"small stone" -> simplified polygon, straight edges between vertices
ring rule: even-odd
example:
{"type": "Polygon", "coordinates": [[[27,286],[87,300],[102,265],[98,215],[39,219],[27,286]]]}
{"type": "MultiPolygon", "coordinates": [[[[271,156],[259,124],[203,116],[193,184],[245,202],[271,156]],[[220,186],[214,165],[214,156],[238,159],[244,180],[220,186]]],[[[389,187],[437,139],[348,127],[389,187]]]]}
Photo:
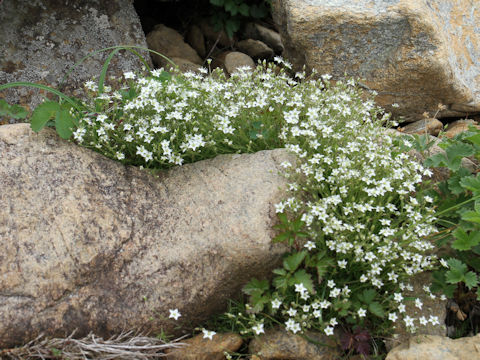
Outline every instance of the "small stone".
{"type": "Polygon", "coordinates": [[[470,125],[474,125],[476,128],[480,129],[480,127],[476,121],[470,119],[466,119],[464,120],[458,120],[449,124],[446,131],[445,136],[449,137],[447,138],[452,138],[462,132],[467,131],[470,125]]]}
{"type": "MultiPolygon", "coordinates": [[[[180,70],[180,71],[184,73],[189,71],[192,72],[199,73],[199,68],[201,68],[201,66],[190,61],[182,58],[181,58],[174,57],[170,59],[177,65],[180,70]]],[[[167,68],[169,68],[169,65],[167,65],[167,68]]]]}
{"type": "Polygon", "coordinates": [[[248,23],[245,28],[245,36],[252,39],[260,40],[271,48],[276,52],[274,53],[280,54],[284,51],[284,47],[279,33],[275,31],[258,24],[254,23],[248,23]]]}
{"type": "Polygon", "coordinates": [[[243,40],[237,43],[237,46],[240,51],[248,55],[254,59],[266,59],[270,58],[274,55],[274,51],[264,43],[259,40],[250,39],[246,39],[248,40],[243,40]]]}
{"type": "Polygon", "coordinates": [[[249,66],[252,70],[255,68],[255,64],[252,58],[245,54],[240,52],[224,52],[219,55],[212,63],[212,68],[221,67],[229,76],[234,72],[240,67],[249,66]]]}
{"type": "Polygon", "coordinates": [[[402,128],[402,132],[408,134],[417,134],[421,135],[427,133],[434,136],[437,136],[443,128],[443,123],[435,118],[430,118],[419,120],[409,124],[402,128]]]}
{"type": "Polygon", "coordinates": [[[195,337],[182,341],[186,346],[180,348],[170,349],[166,349],[165,352],[169,360],[224,360],[225,358],[224,352],[234,352],[239,349],[243,342],[242,338],[238,334],[232,333],[226,333],[222,334],[215,334],[212,338],[212,340],[203,338],[203,334],[196,335],[195,337]]]}
{"type": "MultiPolygon", "coordinates": [[[[184,42],[182,35],[175,30],[168,27],[162,24],[159,24],[154,27],[154,30],[149,33],[146,38],[149,48],[156,51],[169,58],[173,58],[176,57],[185,59],[193,63],[201,65],[203,62],[195,50],[191,46],[184,42]]],[[[154,63],[158,66],[165,66],[169,63],[165,59],[158,55],[154,54],[152,56],[154,63]]]]}
{"type": "Polygon", "coordinates": [[[199,56],[203,58],[206,56],[206,51],[204,35],[198,25],[193,24],[190,28],[186,35],[186,40],[189,45],[194,49],[195,49],[199,56]]]}
{"type": "Polygon", "coordinates": [[[447,360],[471,360],[480,358],[480,334],[475,335],[477,336],[456,339],[454,340],[444,336],[422,335],[411,338],[405,343],[396,347],[388,353],[386,360],[417,360],[424,359],[447,360]]]}
{"type": "Polygon", "coordinates": [[[265,360],[302,360],[306,359],[313,360],[336,360],[340,358],[340,353],[334,340],[320,333],[310,332],[305,333],[304,335],[323,345],[317,347],[313,342],[309,342],[303,335],[300,336],[278,328],[269,330],[263,335],[256,337],[250,342],[249,349],[250,354],[257,356],[258,359],[265,360]]]}

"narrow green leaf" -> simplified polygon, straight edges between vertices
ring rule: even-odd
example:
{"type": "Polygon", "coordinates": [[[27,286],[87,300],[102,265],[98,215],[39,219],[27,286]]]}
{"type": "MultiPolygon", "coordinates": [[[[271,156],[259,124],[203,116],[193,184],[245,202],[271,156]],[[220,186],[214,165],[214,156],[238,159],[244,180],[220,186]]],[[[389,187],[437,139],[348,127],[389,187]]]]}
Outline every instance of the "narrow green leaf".
{"type": "Polygon", "coordinates": [[[39,132],[47,123],[51,119],[55,118],[57,111],[60,110],[60,104],[56,102],[51,101],[47,101],[37,106],[33,112],[31,119],[31,129],[36,132],[39,132]]]}

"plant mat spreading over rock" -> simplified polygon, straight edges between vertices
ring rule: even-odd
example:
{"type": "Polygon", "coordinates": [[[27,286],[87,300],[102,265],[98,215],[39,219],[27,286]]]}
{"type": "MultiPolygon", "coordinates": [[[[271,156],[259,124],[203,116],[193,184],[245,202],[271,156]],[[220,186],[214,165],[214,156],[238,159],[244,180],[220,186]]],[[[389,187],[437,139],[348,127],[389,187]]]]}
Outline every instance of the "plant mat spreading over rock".
{"type": "Polygon", "coordinates": [[[0,350],[0,358],[9,360],[44,359],[70,359],[68,360],[87,359],[105,360],[114,359],[137,359],[141,360],[150,359],[154,359],[167,356],[163,351],[166,349],[178,348],[186,345],[180,341],[183,337],[179,338],[168,343],[157,337],[151,337],[139,335],[129,331],[112,337],[106,340],[91,333],[80,339],[74,339],[74,333],[65,338],[45,338],[41,335],[24,346],[10,349],[0,350]]]}

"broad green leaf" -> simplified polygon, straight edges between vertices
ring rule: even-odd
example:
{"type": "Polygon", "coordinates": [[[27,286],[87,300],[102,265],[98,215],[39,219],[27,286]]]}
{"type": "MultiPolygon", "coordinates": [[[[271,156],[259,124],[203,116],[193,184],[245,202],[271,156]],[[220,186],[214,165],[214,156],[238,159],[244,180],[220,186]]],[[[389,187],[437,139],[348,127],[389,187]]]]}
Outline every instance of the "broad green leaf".
{"type": "Polygon", "coordinates": [[[469,211],[462,214],[462,218],[463,220],[472,222],[479,223],[480,225],[480,212],[476,211],[469,211]]]}
{"type": "Polygon", "coordinates": [[[268,12],[267,7],[262,4],[263,5],[252,4],[250,7],[249,12],[251,17],[256,19],[260,19],[266,16],[267,16],[268,12]]]}
{"type": "Polygon", "coordinates": [[[476,245],[480,244],[480,232],[472,232],[468,234],[462,229],[464,228],[458,227],[453,233],[456,239],[452,244],[452,248],[460,251],[464,251],[469,250],[476,245]]]}
{"type": "Polygon", "coordinates": [[[433,272],[432,277],[433,279],[431,287],[432,292],[443,292],[447,297],[452,298],[455,290],[457,286],[456,287],[456,283],[454,284],[447,284],[446,281],[446,270],[439,270],[441,271],[437,271],[433,272]]]}
{"type": "Polygon", "coordinates": [[[287,275],[287,273],[285,269],[279,268],[280,269],[275,269],[272,271],[274,274],[283,276],[287,275]]]}
{"type": "Polygon", "coordinates": [[[475,195],[480,193],[480,177],[477,175],[476,177],[472,176],[463,178],[460,182],[461,186],[465,189],[472,191],[475,195]]]}
{"type": "Polygon", "coordinates": [[[241,3],[238,7],[238,12],[242,15],[246,17],[250,16],[249,15],[249,6],[245,3],[241,3]]]}
{"type": "Polygon", "coordinates": [[[367,304],[369,304],[372,302],[376,295],[376,291],[373,289],[365,289],[358,297],[361,301],[367,304]]]}
{"type": "Polygon", "coordinates": [[[224,5],[224,1],[226,0],[210,0],[210,3],[215,6],[219,6],[220,7],[224,5]]]}
{"type": "Polygon", "coordinates": [[[56,130],[60,137],[67,140],[73,135],[74,120],[70,113],[69,109],[65,108],[61,108],[56,114],[55,122],[56,130]]]}
{"type": "Polygon", "coordinates": [[[308,252],[304,251],[300,251],[302,252],[297,252],[292,254],[288,256],[284,259],[283,264],[284,268],[289,271],[292,272],[296,271],[304,259],[308,252]]]}
{"type": "Polygon", "coordinates": [[[229,38],[232,39],[235,32],[239,30],[240,24],[239,22],[233,19],[228,19],[225,23],[225,30],[229,38]]]}
{"type": "Polygon", "coordinates": [[[449,265],[449,269],[446,273],[445,277],[447,282],[451,284],[455,284],[464,281],[465,277],[465,273],[467,272],[467,267],[464,263],[457,259],[452,258],[447,261],[449,265]]]}
{"type": "Polygon", "coordinates": [[[31,127],[33,131],[37,132],[41,130],[47,123],[51,119],[55,118],[56,114],[60,109],[60,104],[56,102],[51,101],[47,101],[37,106],[33,112],[31,119],[31,127]]]}
{"type": "Polygon", "coordinates": [[[477,133],[477,134],[467,137],[466,136],[466,140],[467,140],[475,144],[476,145],[480,146],[480,133],[477,133]]]}
{"type": "Polygon", "coordinates": [[[330,258],[324,258],[317,262],[316,268],[317,270],[317,275],[320,280],[327,272],[330,266],[331,266],[334,264],[334,260],[330,258]]]}
{"type": "Polygon", "coordinates": [[[273,284],[275,288],[284,291],[287,289],[289,282],[289,281],[288,277],[282,276],[277,276],[279,277],[275,277],[273,281],[273,284]]]}
{"type": "Polygon", "coordinates": [[[245,285],[242,289],[243,292],[249,295],[251,295],[255,293],[262,293],[269,289],[269,285],[267,280],[259,280],[255,278],[253,278],[250,282],[245,285]]]}
{"type": "Polygon", "coordinates": [[[278,213],[277,216],[282,224],[286,225],[290,224],[289,223],[288,219],[285,213],[278,213]]]}
{"type": "Polygon", "coordinates": [[[470,171],[464,168],[460,168],[457,172],[448,179],[447,184],[448,182],[448,187],[451,192],[456,195],[458,195],[464,192],[465,191],[463,187],[461,185],[461,180],[465,177],[467,177],[471,175],[470,171]]]}
{"type": "Polygon", "coordinates": [[[464,281],[466,285],[470,290],[478,285],[478,280],[477,276],[474,272],[470,271],[465,274],[465,278],[464,281]]]}
{"type": "Polygon", "coordinates": [[[294,277],[295,281],[297,284],[301,283],[307,288],[310,293],[313,293],[314,289],[313,282],[310,274],[309,274],[303,269],[300,270],[294,273],[294,277]]]}
{"type": "Polygon", "coordinates": [[[228,12],[233,16],[237,15],[238,11],[238,7],[236,3],[232,0],[225,0],[224,9],[228,12]]]}
{"type": "Polygon", "coordinates": [[[264,296],[260,293],[253,293],[250,298],[250,302],[253,306],[253,312],[256,313],[263,311],[265,304],[267,304],[270,300],[268,296],[264,296]]]}
{"type": "Polygon", "coordinates": [[[383,318],[385,315],[384,310],[381,304],[377,302],[373,302],[369,304],[368,309],[371,313],[381,318],[383,318]]]}
{"type": "Polygon", "coordinates": [[[276,243],[278,242],[282,242],[289,239],[291,237],[291,233],[287,231],[287,232],[282,233],[276,236],[272,239],[272,242],[276,243]]]}

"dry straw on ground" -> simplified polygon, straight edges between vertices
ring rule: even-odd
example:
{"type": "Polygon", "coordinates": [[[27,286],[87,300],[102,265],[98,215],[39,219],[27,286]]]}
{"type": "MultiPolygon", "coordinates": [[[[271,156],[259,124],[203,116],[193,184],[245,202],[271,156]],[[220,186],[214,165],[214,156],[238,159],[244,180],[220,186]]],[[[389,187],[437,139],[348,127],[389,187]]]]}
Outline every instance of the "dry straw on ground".
{"type": "Polygon", "coordinates": [[[68,338],[60,338],[48,339],[40,336],[23,346],[11,349],[0,350],[0,359],[16,360],[43,359],[55,359],[84,360],[88,359],[103,360],[119,359],[134,360],[147,360],[160,358],[167,355],[162,351],[168,348],[176,348],[184,346],[184,343],[179,342],[182,338],[177,339],[167,344],[162,340],[158,338],[136,335],[131,331],[112,337],[107,341],[92,334],[80,339],[74,339],[74,332],[68,338]]]}

